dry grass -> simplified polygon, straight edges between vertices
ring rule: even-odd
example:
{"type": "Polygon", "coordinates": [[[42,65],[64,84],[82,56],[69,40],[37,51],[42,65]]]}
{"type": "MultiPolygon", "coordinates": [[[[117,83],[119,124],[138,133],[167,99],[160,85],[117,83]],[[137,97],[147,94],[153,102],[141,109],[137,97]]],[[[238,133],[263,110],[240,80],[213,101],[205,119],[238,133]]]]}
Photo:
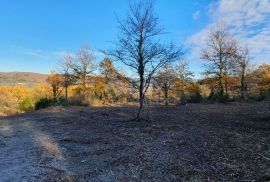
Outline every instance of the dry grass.
{"type": "MultiPolygon", "coordinates": [[[[241,103],[205,105],[201,104],[192,104],[187,106],[171,107],[148,108],[147,122],[138,123],[131,120],[135,115],[136,107],[119,107],[115,108],[105,107],[90,108],[86,107],[52,108],[19,116],[4,118],[10,122],[3,122],[0,127],[10,125],[13,135],[5,145],[1,145],[3,151],[8,150],[13,140],[18,139],[18,146],[23,145],[18,137],[25,137],[24,150],[32,153],[33,159],[29,157],[33,170],[38,169],[39,173],[34,175],[30,172],[23,175],[32,180],[42,179],[46,180],[93,181],[270,181],[270,175],[270,125],[268,105],[264,102],[248,104],[241,103]],[[40,134],[45,135],[48,139],[40,140],[33,140],[40,134]],[[26,122],[33,127],[16,127],[26,122]],[[62,154],[62,158],[56,157],[62,154]]],[[[8,168],[19,164],[22,159],[17,159],[19,163],[13,163],[5,166],[8,168]]],[[[15,160],[16,156],[11,155],[10,160],[15,160]]],[[[5,155],[0,152],[0,160],[5,155]]],[[[18,174],[26,172],[17,171],[18,174]]]]}

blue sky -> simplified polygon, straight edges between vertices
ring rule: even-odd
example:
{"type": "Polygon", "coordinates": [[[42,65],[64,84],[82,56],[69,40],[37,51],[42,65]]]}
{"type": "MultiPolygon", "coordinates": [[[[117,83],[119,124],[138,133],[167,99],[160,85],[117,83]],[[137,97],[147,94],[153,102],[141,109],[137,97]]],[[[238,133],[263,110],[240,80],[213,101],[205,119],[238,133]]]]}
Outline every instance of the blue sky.
{"type": "MultiPolygon", "coordinates": [[[[60,59],[62,54],[67,51],[75,53],[82,44],[88,44],[95,50],[104,49],[113,47],[112,41],[116,41],[118,32],[117,26],[116,15],[121,19],[125,18],[128,7],[129,0],[93,0],[89,1],[83,0],[27,0],[23,1],[19,0],[0,0],[1,4],[0,9],[0,71],[27,71],[45,73],[57,68],[57,64],[60,59]]],[[[203,43],[207,33],[211,26],[222,19],[236,24],[233,33],[237,34],[237,31],[258,31],[253,35],[249,34],[237,37],[246,45],[247,44],[254,50],[254,62],[267,62],[270,58],[270,44],[266,42],[270,36],[269,25],[269,12],[267,9],[270,4],[269,0],[254,0],[252,1],[265,2],[258,5],[246,0],[240,0],[236,2],[232,0],[203,0],[188,0],[184,1],[174,0],[156,0],[155,9],[160,18],[161,23],[166,29],[168,33],[164,38],[169,41],[171,40],[179,45],[184,44],[186,51],[186,58],[190,63],[191,69],[196,72],[201,72],[201,63],[199,59],[200,48],[203,43]],[[255,12],[250,12],[250,16],[248,16],[249,10],[254,8],[255,12]],[[239,3],[242,3],[249,8],[243,8],[239,3]],[[244,12],[249,19],[242,18],[244,12]],[[254,27],[254,22],[261,26],[254,27]],[[238,9],[234,7],[239,5],[242,9],[238,9]]],[[[101,57],[97,56],[99,62],[101,57]]]]}

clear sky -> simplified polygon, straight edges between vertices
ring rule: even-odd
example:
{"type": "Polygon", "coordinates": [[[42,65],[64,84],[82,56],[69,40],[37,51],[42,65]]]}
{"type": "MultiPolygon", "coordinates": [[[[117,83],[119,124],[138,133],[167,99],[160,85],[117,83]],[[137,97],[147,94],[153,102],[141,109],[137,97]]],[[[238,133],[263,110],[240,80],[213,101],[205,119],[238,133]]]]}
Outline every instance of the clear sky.
{"type": "MultiPolygon", "coordinates": [[[[57,68],[57,64],[64,52],[76,52],[82,44],[87,44],[97,51],[97,62],[101,58],[97,50],[109,48],[113,46],[112,42],[116,40],[118,32],[117,26],[116,15],[121,19],[124,19],[128,8],[129,0],[39,0],[0,0],[0,71],[27,71],[45,73],[57,68]]],[[[204,43],[207,32],[213,24],[221,20],[234,25],[232,31],[244,45],[248,45],[252,50],[254,62],[270,62],[270,17],[270,0],[240,0],[236,1],[232,0],[156,0],[155,8],[156,12],[160,18],[160,22],[166,29],[168,33],[164,38],[172,41],[179,45],[183,44],[186,51],[186,58],[190,63],[191,69],[196,72],[201,72],[201,62],[199,59],[199,55],[201,47],[204,43]]]]}

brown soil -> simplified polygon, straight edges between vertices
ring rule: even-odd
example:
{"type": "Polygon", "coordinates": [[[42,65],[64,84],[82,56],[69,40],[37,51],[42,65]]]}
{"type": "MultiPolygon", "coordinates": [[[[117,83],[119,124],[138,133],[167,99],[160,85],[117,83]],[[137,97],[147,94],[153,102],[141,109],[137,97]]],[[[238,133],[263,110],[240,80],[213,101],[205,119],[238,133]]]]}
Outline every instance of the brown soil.
{"type": "Polygon", "coordinates": [[[187,106],[150,108],[146,110],[147,120],[139,123],[131,120],[135,115],[136,107],[117,108],[93,108],[81,107],[53,108],[17,116],[0,118],[0,181],[270,181],[270,118],[268,104],[262,102],[249,104],[239,103],[202,105],[204,104],[191,104],[187,106]]]}

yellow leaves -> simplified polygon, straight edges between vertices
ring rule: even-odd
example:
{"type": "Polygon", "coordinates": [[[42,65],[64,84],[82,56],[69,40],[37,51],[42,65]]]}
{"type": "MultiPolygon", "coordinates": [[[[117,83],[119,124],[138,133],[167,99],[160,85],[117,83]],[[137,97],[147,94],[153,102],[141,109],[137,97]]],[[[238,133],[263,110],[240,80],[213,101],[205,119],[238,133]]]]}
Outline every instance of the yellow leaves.
{"type": "Polygon", "coordinates": [[[12,90],[13,96],[15,97],[20,101],[22,101],[24,97],[28,96],[26,97],[29,97],[31,94],[31,92],[29,88],[23,85],[16,85],[12,90]]]}
{"type": "Polygon", "coordinates": [[[195,83],[191,83],[186,86],[186,91],[190,93],[198,92],[199,94],[201,92],[201,88],[200,84],[195,83]]]}
{"type": "Polygon", "coordinates": [[[260,91],[263,92],[270,91],[270,71],[268,71],[264,73],[261,78],[259,84],[260,91]]]}
{"type": "Polygon", "coordinates": [[[63,77],[57,73],[53,71],[52,71],[50,75],[48,77],[46,81],[50,84],[59,84],[63,81],[63,77]]]}
{"type": "Polygon", "coordinates": [[[51,86],[48,84],[44,83],[42,84],[38,84],[34,86],[31,90],[31,97],[34,101],[35,98],[50,98],[51,96],[51,86]]]}
{"type": "Polygon", "coordinates": [[[34,101],[38,98],[47,97],[50,93],[50,85],[46,84],[40,84],[36,85],[31,88],[24,85],[18,84],[19,85],[11,86],[0,86],[0,113],[8,114],[13,113],[20,112],[22,104],[27,100],[25,99],[29,99],[28,102],[30,103],[34,103],[34,101]]]}
{"type": "Polygon", "coordinates": [[[23,101],[21,100],[26,96],[30,96],[31,94],[31,92],[29,88],[23,85],[17,84],[19,85],[13,86],[0,86],[0,92],[2,96],[5,96],[7,101],[10,99],[14,100],[14,99],[19,101],[23,101]]]}
{"type": "Polygon", "coordinates": [[[262,80],[268,82],[270,81],[270,71],[268,72],[267,72],[263,75],[262,80]]]}

